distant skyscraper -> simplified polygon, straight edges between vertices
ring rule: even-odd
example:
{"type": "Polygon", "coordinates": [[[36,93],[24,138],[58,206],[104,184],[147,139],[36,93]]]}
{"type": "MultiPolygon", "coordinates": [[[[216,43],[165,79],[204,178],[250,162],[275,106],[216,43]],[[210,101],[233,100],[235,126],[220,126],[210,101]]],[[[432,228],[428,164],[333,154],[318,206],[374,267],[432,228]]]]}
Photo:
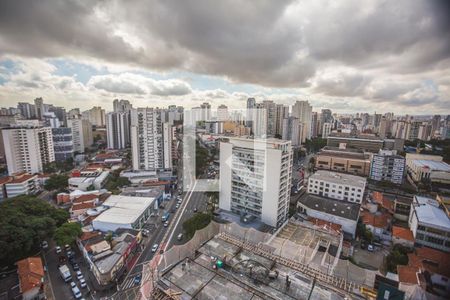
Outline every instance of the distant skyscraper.
{"type": "Polygon", "coordinates": [[[255,108],[252,109],[252,131],[254,136],[260,138],[266,138],[267,136],[267,116],[268,116],[265,108],[263,104],[262,103],[258,103],[255,108]]]}
{"type": "Polygon", "coordinates": [[[73,152],[74,154],[73,145],[73,141],[71,128],[63,127],[58,128],[52,128],[53,143],[55,156],[55,161],[65,161],[70,158],[73,158],[73,152]]]}
{"type": "Polygon", "coordinates": [[[201,109],[201,119],[204,120],[211,120],[211,105],[209,103],[205,102],[203,103],[202,103],[200,107],[201,109]]]}
{"type": "Polygon", "coordinates": [[[323,125],[322,134],[322,138],[327,138],[331,132],[332,128],[332,123],[324,123],[323,125]]]}
{"type": "Polygon", "coordinates": [[[274,137],[274,136],[276,132],[276,106],[274,102],[270,100],[264,100],[262,103],[263,108],[264,108],[267,115],[266,119],[267,121],[266,133],[267,137],[274,137]]]}
{"type": "Polygon", "coordinates": [[[311,132],[312,110],[312,106],[307,102],[309,101],[296,101],[292,109],[292,116],[298,118],[300,122],[304,123],[304,134],[303,134],[306,139],[311,139],[311,132]]]}
{"type": "Polygon", "coordinates": [[[35,106],[32,104],[23,102],[19,102],[17,106],[22,116],[27,119],[32,119],[36,117],[36,113],[35,106]]]}
{"type": "Polygon", "coordinates": [[[436,134],[439,130],[440,129],[441,117],[440,115],[434,115],[432,119],[431,126],[431,137],[435,136],[436,134]]]}
{"type": "Polygon", "coordinates": [[[319,135],[319,130],[321,127],[321,122],[319,116],[320,115],[316,112],[312,112],[311,129],[311,135],[313,139],[319,135]]]}
{"type": "Polygon", "coordinates": [[[36,98],[34,101],[35,111],[35,115],[37,119],[42,120],[43,118],[43,114],[46,112],[44,103],[42,98],[36,98]]]}
{"type": "Polygon", "coordinates": [[[304,123],[299,122],[298,118],[292,117],[288,117],[283,120],[283,130],[282,139],[291,141],[291,143],[293,147],[297,147],[301,145],[305,140],[303,133],[304,133],[303,126],[304,128],[304,123]]]}
{"type": "Polygon", "coordinates": [[[121,100],[115,99],[113,102],[113,111],[116,112],[124,112],[129,111],[132,109],[132,105],[130,104],[129,100],[121,100]]]}
{"type": "Polygon", "coordinates": [[[283,135],[283,125],[284,119],[285,119],[289,117],[289,107],[282,104],[277,104],[276,107],[275,127],[275,134],[281,136],[283,135]]]}
{"type": "Polygon", "coordinates": [[[253,124],[251,120],[253,114],[252,111],[256,106],[256,102],[255,98],[248,98],[247,101],[247,107],[246,122],[246,126],[251,128],[253,127],[252,124],[253,124]]]}
{"type": "Polygon", "coordinates": [[[227,108],[227,106],[222,104],[223,105],[219,105],[217,111],[217,120],[220,121],[225,121],[229,120],[228,106],[227,108]]]}
{"type": "Polygon", "coordinates": [[[132,154],[133,170],[147,170],[154,171],[162,169],[168,169],[172,168],[171,154],[172,132],[169,125],[161,122],[161,117],[160,113],[157,109],[149,108],[138,108],[131,111],[131,142],[132,154]]]}
{"type": "Polygon", "coordinates": [[[74,151],[80,153],[84,153],[86,148],[90,147],[93,143],[92,125],[88,120],[78,119],[68,119],[68,127],[71,128],[72,132],[74,151]]]}
{"type": "Polygon", "coordinates": [[[107,147],[110,149],[123,149],[129,146],[131,141],[130,132],[131,121],[130,118],[130,112],[111,112],[106,115],[106,121],[107,143],[107,147]]]}
{"type": "Polygon", "coordinates": [[[52,135],[52,129],[49,127],[18,127],[16,128],[8,128],[2,130],[3,141],[5,149],[5,153],[8,169],[8,173],[11,175],[20,172],[27,172],[32,174],[42,172],[45,164],[55,161],[54,149],[52,135]]]}
{"type": "Polygon", "coordinates": [[[105,110],[103,109],[99,106],[95,106],[89,110],[85,112],[83,112],[84,116],[83,118],[88,120],[93,126],[100,127],[104,127],[105,125],[105,110]]]}

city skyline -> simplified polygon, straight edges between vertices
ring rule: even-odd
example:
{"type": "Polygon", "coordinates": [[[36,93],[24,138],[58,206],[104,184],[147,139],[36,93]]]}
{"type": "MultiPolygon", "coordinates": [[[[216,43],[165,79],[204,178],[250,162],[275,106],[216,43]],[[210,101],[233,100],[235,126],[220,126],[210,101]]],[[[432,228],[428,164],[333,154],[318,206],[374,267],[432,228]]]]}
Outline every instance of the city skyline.
{"type": "Polygon", "coordinates": [[[139,0],[125,10],[112,3],[87,4],[70,2],[56,3],[48,1],[24,5],[21,1],[2,2],[0,11],[8,13],[0,17],[0,101],[3,106],[11,106],[20,101],[28,102],[41,96],[49,103],[69,108],[78,107],[84,110],[96,105],[112,110],[112,99],[130,99],[138,107],[151,107],[182,103],[186,107],[195,107],[206,101],[214,106],[225,104],[231,109],[245,107],[247,98],[268,99],[291,106],[296,100],[308,100],[315,109],[329,108],[338,113],[370,111],[391,112],[398,114],[448,114],[450,95],[449,65],[448,6],[444,1],[403,1],[392,3],[342,1],[338,4],[325,6],[321,3],[291,1],[275,3],[228,5],[224,2],[219,6],[230,11],[224,16],[216,5],[194,1],[181,5],[169,3],[152,3],[154,14],[139,0]],[[164,28],[156,22],[158,16],[167,16],[164,28]],[[341,17],[349,12],[358,17],[354,18],[341,17]],[[197,9],[202,9],[202,14],[196,14],[197,9]],[[94,34],[89,26],[96,29],[94,34]]]}

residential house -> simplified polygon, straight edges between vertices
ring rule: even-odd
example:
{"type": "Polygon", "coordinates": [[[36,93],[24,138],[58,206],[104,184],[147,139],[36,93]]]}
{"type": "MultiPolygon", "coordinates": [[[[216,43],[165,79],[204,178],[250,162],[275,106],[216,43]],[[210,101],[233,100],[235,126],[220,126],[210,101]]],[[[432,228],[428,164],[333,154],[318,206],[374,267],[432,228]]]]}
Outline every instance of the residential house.
{"type": "Polygon", "coordinates": [[[19,278],[19,282],[20,290],[22,294],[22,299],[27,300],[44,299],[45,297],[43,290],[44,278],[45,274],[43,265],[40,257],[29,257],[16,262],[17,267],[17,271],[19,278]]]}

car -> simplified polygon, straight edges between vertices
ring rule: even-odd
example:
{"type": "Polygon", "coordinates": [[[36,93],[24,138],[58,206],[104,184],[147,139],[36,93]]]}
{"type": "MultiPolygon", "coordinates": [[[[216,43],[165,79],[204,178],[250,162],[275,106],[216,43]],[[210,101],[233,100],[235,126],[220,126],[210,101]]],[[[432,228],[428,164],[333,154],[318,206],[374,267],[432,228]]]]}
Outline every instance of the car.
{"type": "Polygon", "coordinates": [[[193,211],[195,212],[199,211],[198,210],[196,206],[193,211]]]}
{"type": "Polygon", "coordinates": [[[72,281],[70,283],[71,288],[72,288],[76,287],[76,283],[72,281]]]}
{"type": "Polygon", "coordinates": [[[143,229],[142,231],[142,235],[146,237],[149,236],[150,232],[148,229],[143,229]]]}
{"type": "Polygon", "coordinates": [[[178,200],[177,204],[180,205],[181,205],[182,201],[183,200],[178,200]]]}
{"type": "Polygon", "coordinates": [[[42,249],[47,249],[48,247],[48,242],[47,241],[43,241],[41,244],[42,249]]]}
{"type": "Polygon", "coordinates": [[[176,204],[175,207],[177,209],[181,206],[178,204],[176,204]]]}
{"type": "Polygon", "coordinates": [[[154,244],[152,247],[151,252],[155,253],[157,250],[159,246],[158,244],[154,244]]]}
{"type": "Polygon", "coordinates": [[[168,227],[169,223],[169,221],[166,221],[163,225],[165,226],[163,227],[168,227]]]}
{"type": "Polygon", "coordinates": [[[181,241],[183,237],[183,235],[181,232],[179,235],[178,233],[177,240],[180,241],[181,241]]]}
{"type": "Polygon", "coordinates": [[[73,287],[72,290],[73,293],[75,298],[78,299],[82,298],[82,296],[81,292],[78,287],[73,287]]]}
{"type": "Polygon", "coordinates": [[[79,280],[81,280],[83,277],[84,279],[84,277],[81,271],[76,271],[76,275],[79,280]]]}
{"type": "Polygon", "coordinates": [[[55,249],[57,254],[59,254],[63,251],[62,250],[60,246],[56,246],[55,249]]]}
{"type": "Polygon", "coordinates": [[[86,280],[83,278],[79,280],[81,288],[86,288],[87,286],[86,280]]]}
{"type": "Polygon", "coordinates": [[[72,251],[67,251],[67,256],[69,259],[73,257],[74,257],[74,252],[72,251]]]}
{"type": "Polygon", "coordinates": [[[65,245],[65,250],[68,251],[72,250],[71,249],[70,245],[68,244],[65,245]]]}
{"type": "Polygon", "coordinates": [[[74,262],[72,265],[74,271],[79,271],[80,269],[79,265],[78,264],[74,262]]]}
{"type": "Polygon", "coordinates": [[[367,247],[367,249],[368,251],[373,252],[374,250],[374,248],[372,244],[369,244],[367,247]]]}
{"type": "Polygon", "coordinates": [[[134,278],[134,283],[135,285],[139,285],[141,282],[142,277],[140,273],[138,276],[137,274],[134,278]]]}

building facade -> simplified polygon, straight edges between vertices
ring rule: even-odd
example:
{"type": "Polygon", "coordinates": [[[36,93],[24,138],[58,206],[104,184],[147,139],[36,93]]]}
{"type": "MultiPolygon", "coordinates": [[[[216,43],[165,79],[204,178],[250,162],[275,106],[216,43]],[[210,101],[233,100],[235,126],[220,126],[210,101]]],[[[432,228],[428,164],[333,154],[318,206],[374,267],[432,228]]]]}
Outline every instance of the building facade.
{"type": "Polygon", "coordinates": [[[107,146],[110,149],[123,149],[129,147],[131,140],[131,136],[130,129],[131,123],[130,112],[111,112],[106,115],[107,146]]]}
{"type": "Polygon", "coordinates": [[[58,161],[65,161],[68,159],[73,158],[74,151],[73,142],[72,132],[71,128],[63,127],[58,128],[52,128],[53,146],[54,146],[55,160],[58,161]]]}
{"type": "Polygon", "coordinates": [[[273,139],[263,140],[232,138],[227,142],[220,142],[220,180],[219,207],[224,210],[233,212],[243,217],[255,218],[270,226],[278,228],[287,220],[289,207],[291,178],[293,158],[291,142],[273,139]]]}
{"type": "Polygon", "coordinates": [[[8,168],[8,173],[11,175],[15,173],[26,172],[32,174],[42,172],[45,164],[55,161],[54,146],[52,136],[52,129],[49,127],[19,127],[15,128],[2,129],[2,133],[6,159],[8,168]]]}
{"type": "Polygon", "coordinates": [[[67,120],[68,126],[72,131],[73,142],[74,148],[74,152],[84,153],[86,148],[90,147],[93,143],[92,124],[87,120],[75,118],[67,120]]]}
{"type": "Polygon", "coordinates": [[[395,151],[384,150],[380,150],[378,154],[374,154],[372,160],[370,171],[370,179],[378,181],[388,181],[398,185],[402,185],[406,170],[405,163],[405,158],[400,155],[396,155],[395,151]]]}
{"type": "Polygon", "coordinates": [[[315,163],[315,168],[317,169],[334,171],[348,173],[361,176],[369,176],[370,171],[371,159],[371,153],[366,153],[362,151],[355,149],[342,149],[334,147],[330,147],[326,146],[319,151],[316,156],[315,163]]]}

